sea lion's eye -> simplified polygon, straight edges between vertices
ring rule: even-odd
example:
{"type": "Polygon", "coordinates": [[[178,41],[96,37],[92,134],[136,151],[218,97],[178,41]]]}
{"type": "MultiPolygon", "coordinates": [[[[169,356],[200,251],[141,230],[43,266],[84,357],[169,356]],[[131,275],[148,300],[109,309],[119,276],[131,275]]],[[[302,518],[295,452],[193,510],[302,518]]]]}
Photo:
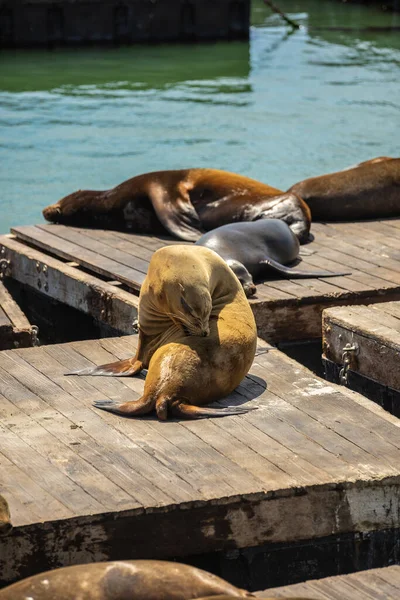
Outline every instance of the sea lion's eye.
{"type": "Polygon", "coordinates": [[[190,307],[182,295],[181,297],[181,304],[185,312],[186,312],[191,315],[192,313],[192,311],[190,307]]]}

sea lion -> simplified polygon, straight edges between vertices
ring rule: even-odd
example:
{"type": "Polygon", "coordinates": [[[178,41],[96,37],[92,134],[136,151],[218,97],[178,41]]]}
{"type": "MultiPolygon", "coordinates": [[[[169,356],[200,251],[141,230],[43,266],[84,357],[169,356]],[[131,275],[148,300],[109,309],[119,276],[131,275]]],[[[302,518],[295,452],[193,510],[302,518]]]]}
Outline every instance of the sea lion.
{"type": "Polygon", "coordinates": [[[239,414],[251,409],[241,407],[213,408],[200,406],[221,399],[233,391],[247,374],[255,355],[257,336],[255,320],[240,283],[223,259],[207,248],[193,245],[171,245],[155,252],[151,259],[147,275],[140,291],[138,315],[139,329],[139,342],[136,354],[133,358],[68,374],[88,375],[128,376],[136,374],[148,367],[143,396],[139,400],[121,403],[112,400],[98,401],[94,403],[96,407],[123,415],[134,416],[148,413],[155,408],[159,419],[165,420],[169,411],[176,417],[193,418],[239,414]]]}
{"type": "MultiPolygon", "coordinates": [[[[279,595],[280,596],[269,597],[271,596],[266,597],[262,596],[256,596],[264,600],[315,600],[315,597],[314,599],[302,597],[285,596],[279,595]]],[[[233,597],[232,596],[226,595],[212,595],[214,596],[209,596],[201,598],[197,598],[196,600],[229,600],[233,597]]]]}
{"type": "Polygon", "coordinates": [[[400,216],[400,158],[378,157],[338,172],[310,178],[297,183],[287,191],[299,195],[307,203],[312,213],[314,220],[321,221],[350,220],[391,217],[400,216]]]}
{"type": "Polygon", "coordinates": [[[0,494],[0,536],[4,536],[8,535],[11,531],[13,527],[11,521],[10,510],[7,502],[5,498],[0,494]]]}
{"type": "Polygon", "coordinates": [[[136,176],[107,191],[80,190],[67,196],[42,211],[47,221],[75,225],[83,225],[131,230],[140,233],[156,233],[164,230],[183,240],[196,241],[203,232],[231,222],[256,220],[262,218],[278,218],[286,221],[301,242],[308,240],[311,218],[310,211],[302,199],[291,193],[287,193],[252,179],[234,173],[213,169],[186,169],[154,172],[136,176]]]}
{"type": "Polygon", "coordinates": [[[219,577],[197,568],[188,565],[172,562],[152,560],[128,560],[124,561],[103,562],[64,567],[32,576],[0,590],[0,600],[92,600],[190,600],[205,596],[212,596],[224,594],[230,597],[253,597],[251,593],[235,587],[219,577]]]}
{"type": "Polygon", "coordinates": [[[298,258],[300,246],[297,238],[285,222],[275,219],[266,219],[252,222],[242,222],[225,225],[204,234],[195,244],[207,247],[216,252],[224,259],[237,276],[244,289],[246,296],[250,297],[256,293],[256,287],[252,278],[261,278],[271,273],[279,273],[292,278],[323,277],[331,277],[350,273],[335,273],[324,271],[300,271],[287,266],[298,258]]]}

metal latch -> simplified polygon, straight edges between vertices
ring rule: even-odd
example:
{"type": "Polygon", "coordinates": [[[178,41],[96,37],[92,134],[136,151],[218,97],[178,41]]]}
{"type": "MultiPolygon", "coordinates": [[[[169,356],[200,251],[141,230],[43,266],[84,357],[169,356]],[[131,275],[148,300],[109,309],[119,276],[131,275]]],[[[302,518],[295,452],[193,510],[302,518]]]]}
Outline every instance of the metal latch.
{"type": "Polygon", "coordinates": [[[0,279],[2,279],[6,276],[8,275],[10,266],[10,260],[4,259],[6,258],[1,258],[0,261],[0,279]]]}
{"type": "Polygon", "coordinates": [[[342,353],[342,360],[343,366],[340,370],[339,375],[339,380],[341,385],[347,385],[348,377],[348,372],[351,366],[355,367],[354,366],[354,357],[357,356],[359,350],[359,346],[355,343],[352,344],[348,343],[344,346],[342,353]]]}

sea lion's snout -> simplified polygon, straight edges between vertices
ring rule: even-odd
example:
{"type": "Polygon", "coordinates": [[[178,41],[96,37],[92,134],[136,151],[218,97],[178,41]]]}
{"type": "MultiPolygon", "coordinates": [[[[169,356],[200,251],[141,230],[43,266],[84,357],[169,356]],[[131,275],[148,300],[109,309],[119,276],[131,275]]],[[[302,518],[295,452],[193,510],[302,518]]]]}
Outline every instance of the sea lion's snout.
{"type": "Polygon", "coordinates": [[[57,222],[58,219],[61,214],[61,210],[58,204],[54,204],[49,206],[44,209],[43,209],[42,213],[44,217],[47,221],[53,222],[57,222]]]}
{"type": "Polygon", "coordinates": [[[209,327],[202,329],[202,334],[201,332],[202,337],[208,337],[210,335],[210,331],[209,327]]]}
{"type": "Polygon", "coordinates": [[[255,295],[257,291],[257,289],[255,285],[254,284],[250,284],[248,285],[244,284],[243,287],[246,297],[249,298],[255,295]]]}

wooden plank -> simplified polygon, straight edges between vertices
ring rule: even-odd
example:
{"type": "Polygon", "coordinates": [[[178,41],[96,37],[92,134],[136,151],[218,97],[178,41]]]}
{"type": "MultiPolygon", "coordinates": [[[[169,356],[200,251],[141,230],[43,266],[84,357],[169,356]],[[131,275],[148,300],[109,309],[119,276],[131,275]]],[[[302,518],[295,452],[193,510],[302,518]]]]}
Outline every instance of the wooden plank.
{"type": "Polygon", "coordinates": [[[144,273],[115,261],[83,247],[43,230],[38,227],[30,226],[12,228],[11,232],[20,239],[30,243],[50,253],[69,261],[73,260],[84,267],[109,279],[116,279],[122,282],[129,287],[138,290],[143,282],[145,277],[144,273]]]}
{"type": "MultiPolygon", "coordinates": [[[[1,305],[0,306],[0,327],[1,329],[6,328],[12,328],[12,326],[11,322],[9,318],[6,314],[1,305]]],[[[0,281],[0,286],[2,286],[2,284],[0,281]]]]}
{"type": "Polygon", "coordinates": [[[77,256],[79,257],[81,252],[88,250],[100,257],[112,260],[120,264],[124,265],[144,274],[147,273],[149,261],[140,258],[130,253],[128,253],[112,245],[105,243],[99,236],[95,237],[89,236],[84,233],[73,228],[67,227],[63,225],[59,225],[55,228],[50,229],[45,225],[38,225],[36,227],[55,236],[63,241],[67,241],[78,246],[82,249],[77,256]]]}
{"type": "MultiPolygon", "coordinates": [[[[2,282],[0,280],[0,310],[7,316],[9,320],[15,328],[21,329],[25,329],[29,330],[31,326],[28,320],[18,305],[13,299],[7,290],[2,282]]],[[[1,320],[1,313],[0,318],[1,320]]]]}
{"type": "Polygon", "coordinates": [[[5,248],[12,267],[12,274],[14,279],[39,291],[46,296],[57,300],[81,311],[113,327],[117,330],[126,333],[132,333],[132,323],[137,316],[138,300],[137,296],[103,282],[97,277],[88,274],[65,264],[59,260],[49,256],[18,241],[12,236],[0,236],[0,245],[5,248]],[[46,265],[46,276],[43,274],[46,265]]]}
{"type": "Polygon", "coordinates": [[[248,400],[259,410],[218,420],[160,422],[153,418],[127,419],[93,408],[93,400],[104,398],[135,399],[143,392],[144,378],[65,377],[65,371],[121,358],[133,353],[138,336],[116,339],[94,340],[0,353],[0,430],[7,497],[13,513],[13,497],[17,508],[15,523],[19,544],[6,540],[0,562],[3,582],[26,575],[40,557],[40,568],[125,556],[163,558],[272,544],[291,544],[333,536],[400,529],[398,488],[400,484],[399,427],[375,411],[354,401],[337,387],[327,384],[278,351],[260,342],[260,351],[248,377],[222,405],[248,400]],[[27,513],[21,515],[26,487],[27,513]],[[129,551],[124,541],[129,530],[129,551]],[[47,510],[46,499],[53,499],[47,510]],[[40,553],[35,550],[40,539],[40,553]]]}
{"type": "Polygon", "coordinates": [[[254,593],[256,597],[263,598],[271,597],[276,598],[285,597],[289,598],[306,597],[311,599],[328,600],[397,600],[400,595],[400,567],[395,565],[390,567],[374,569],[340,576],[329,577],[317,580],[312,580],[297,584],[266,589],[266,590],[254,593]]]}
{"type": "MultiPolygon", "coordinates": [[[[137,452],[137,446],[130,444],[126,436],[118,435],[118,431],[113,427],[108,427],[97,411],[92,410],[92,401],[99,399],[104,399],[104,395],[96,394],[88,385],[80,395],[80,402],[76,397],[75,389],[81,382],[66,383],[67,387],[74,385],[74,391],[70,394],[56,384],[38,370],[32,368],[30,364],[14,353],[13,358],[15,365],[7,363],[7,371],[20,381],[28,378],[26,385],[30,390],[39,395],[48,403],[56,406],[59,411],[90,436],[95,438],[100,447],[98,451],[105,461],[105,465],[117,469],[122,477],[130,477],[132,494],[142,505],[148,503],[167,504],[174,500],[174,496],[157,487],[157,477],[158,466],[156,462],[146,455],[140,455],[134,459],[137,452]],[[89,401],[86,409],[82,405],[82,397],[89,401]],[[154,469],[149,477],[149,470],[154,469]]],[[[57,375],[65,372],[65,367],[60,363],[57,375]]],[[[47,354],[52,355],[50,348],[57,349],[54,345],[43,350],[47,354]]],[[[164,484],[171,479],[171,474],[164,474],[164,484]]],[[[47,363],[46,357],[35,365],[47,363]]],[[[50,373],[55,369],[54,363],[50,363],[50,373]]],[[[71,378],[62,378],[68,382],[71,378]]],[[[62,352],[62,345],[58,347],[62,352]]],[[[108,469],[107,474],[111,476],[108,469]]]]}
{"type": "MultiPolygon", "coordinates": [[[[18,347],[29,347],[35,345],[37,341],[37,328],[31,325],[22,311],[9,293],[0,278],[0,350],[18,347]]],[[[4,252],[0,256],[4,256],[4,252]]]]}
{"type": "MultiPolygon", "coordinates": [[[[132,496],[107,478],[99,469],[102,463],[96,468],[83,458],[75,451],[82,441],[69,441],[65,443],[59,439],[59,435],[54,435],[51,430],[42,426],[37,420],[32,418],[21,411],[13,403],[8,401],[4,396],[0,396],[1,411],[0,423],[14,433],[35,452],[46,459],[50,464],[55,466],[58,470],[71,479],[76,485],[85,490],[107,510],[115,510],[116,505],[121,510],[132,507],[132,496]]],[[[57,420],[57,416],[46,416],[47,426],[49,421],[57,420]]],[[[70,429],[70,422],[59,429],[70,429]]],[[[48,513],[47,519],[51,518],[51,513],[48,513]]]]}
{"type": "MultiPolygon", "coordinates": [[[[357,354],[352,353],[350,357],[351,361],[350,369],[393,389],[400,390],[400,379],[398,367],[398,356],[400,349],[400,320],[390,314],[390,307],[384,310],[378,309],[373,306],[345,307],[330,309],[323,312],[323,346],[325,357],[339,365],[343,363],[342,353],[346,344],[357,345],[357,354]]],[[[391,303],[393,309],[395,303],[391,303]]]]}
{"type": "MultiPolygon", "coordinates": [[[[325,269],[331,272],[350,270],[351,276],[339,276],[329,279],[315,278],[300,280],[275,278],[258,285],[258,295],[250,301],[257,323],[259,335],[272,343],[321,337],[322,311],[327,307],[400,300],[400,262],[396,259],[400,252],[393,232],[397,231],[392,224],[364,222],[355,224],[351,223],[314,224],[312,229],[315,240],[305,248],[298,270],[311,269],[325,269]],[[384,244],[385,238],[391,240],[389,244],[384,244]]],[[[83,253],[81,264],[111,281],[117,281],[138,290],[142,280],[131,272],[129,282],[125,270],[136,264],[136,271],[144,276],[148,262],[156,249],[168,244],[185,243],[171,238],[80,228],[72,228],[55,225],[41,225],[36,227],[22,227],[14,229],[17,235],[60,256],[76,259],[76,254],[83,253]]],[[[94,311],[96,318],[106,322],[111,320],[107,313],[111,310],[114,326],[123,331],[131,332],[126,325],[118,326],[118,319],[110,305],[115,297],[111,294],[109,303],[100,297],[101,309],[97,306],[87,308],[87,302],[82,300],[83,310],[94,311]]],[[[42,276],[32,272],[31,285],[44,291],[42,276]]],[[[15,258],[17,265],[14,269],[15,276],[26,281],[27,277],[19,272],[22,260],[15,258]]],[[[46,295],[60,294],[52,288],[49,280],[46,295]]],[[[65,280],[66,273],[59,277],[58,285],[65,280]]],[[[68,302],[74,302],[72,294],[67,294],[68,302]]],[[[14,246],[13,260],[17,253],[14,246]]]]}

